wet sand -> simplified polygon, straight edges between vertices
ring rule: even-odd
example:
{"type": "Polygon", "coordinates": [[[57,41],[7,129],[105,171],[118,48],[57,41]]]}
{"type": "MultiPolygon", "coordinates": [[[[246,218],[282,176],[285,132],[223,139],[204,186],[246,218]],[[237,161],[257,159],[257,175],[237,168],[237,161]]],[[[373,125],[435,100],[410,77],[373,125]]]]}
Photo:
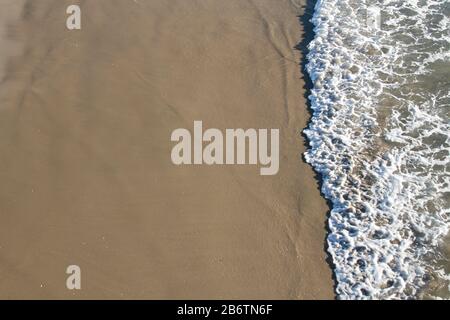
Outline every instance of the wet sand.
{"type": "Polygon", "coordinates": [[[43,0],[0,0],[0,7],[15,7],[16,15],[0,16],[1,51],[0,126],[0,298],[175,299],[221,299],[325,299],[334,297],[331,271],[325,260],[325,221],[328,208],[321,196],[312,169],[300,159],[305,144],[300,134],[309,117],[304,98],[304,82],[299,68],[300,52],[293,48],[302,40],[302,28],[297,16],[302,13],[297,1],[260,0],[256,1],[110,0],[81,1],[43,0]],[[192,130],[194,120],[201,120],[207,128],[280,128],[280,170],[276,176],[261,176],[256,166],[174,166],[171,161],[171,132],[178,127],[192,130]],[[70,31],[65,28],[66,6],[77,3],[82,7],[82,30],[70,31]],[[66,267],[73,264],[80,265],[82,274],[82,290],[66,289],[66,267]]]}

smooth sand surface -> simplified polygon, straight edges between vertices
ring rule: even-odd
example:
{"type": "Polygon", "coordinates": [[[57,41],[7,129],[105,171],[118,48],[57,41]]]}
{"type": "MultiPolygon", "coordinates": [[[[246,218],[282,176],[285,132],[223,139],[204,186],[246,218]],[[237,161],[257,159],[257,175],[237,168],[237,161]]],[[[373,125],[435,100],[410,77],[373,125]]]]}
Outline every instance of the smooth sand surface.
{"type": "Polygon", "coordinates": [[[14,21],[2,22],[2,43],[20,50],[20,54],[11,49],[1,59],[3,74],[0,93],[0,298],[233,298],[276,299],[333,298],[332,278],[324,249],[327,205],[321,197],[311,168],[300,159],[305,144],[300,134],[309,117],[305,104],[299,52],[293,49],[302,37],[298,1],[252,0],[97,0],[93,1],[27,0],[23,6],[17,0],[0,0],[1,13],[6,5],[18,9],[14,21]],[[192,129],[194,120],[202,120],[205,128],[280,128],[280,172],[274,176],[260,176],[257,166],[174,166],[171,161],[171,132],[178,127],[192,129]],[[82,31],[68,31],[65,26],[67,4],[81,3],[82,31]],[[70,292],[66,287],[66,267],[71,264],[80,265],[82,272],[82,290],[70,292]]]}

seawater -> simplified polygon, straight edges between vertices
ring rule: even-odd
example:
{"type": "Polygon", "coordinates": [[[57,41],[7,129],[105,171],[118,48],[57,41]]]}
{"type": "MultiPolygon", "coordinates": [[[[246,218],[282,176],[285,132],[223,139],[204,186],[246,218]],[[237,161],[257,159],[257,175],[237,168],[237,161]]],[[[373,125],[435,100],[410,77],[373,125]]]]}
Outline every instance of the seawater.
{"type": "Polygon", "coordinates": [[[337,296],[342,299],[392,299],[449,298],[450,273],[448,232],[450,225],[450,2],[446,0],[358,0],[319,0],[316,4],[313,19],[315,37],[309,46],[307,69],[313,83],[310,98],[313,115],[306,132],[310,147],[304,157],[323,178],[322,191],[332,204],[329,220],[328,251],[332,257],[337,284],[337,296]]]}

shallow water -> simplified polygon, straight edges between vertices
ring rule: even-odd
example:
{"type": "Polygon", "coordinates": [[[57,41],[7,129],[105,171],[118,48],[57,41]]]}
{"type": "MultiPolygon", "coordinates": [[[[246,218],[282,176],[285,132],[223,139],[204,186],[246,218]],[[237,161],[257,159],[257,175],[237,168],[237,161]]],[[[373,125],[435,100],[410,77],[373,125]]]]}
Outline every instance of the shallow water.
{"type": "Polygon", "coordinates": [[[350,0],[324,0],[317,2],[313,19],[316,35],[310,46],[308,70],[314,85],[310,98],[314,115],[306,134],[311,146],[305,157],[322,176],[324,193],[333,205],[329,220],[328,249],[333,258],[337,283],[337,293],[340,298],[408,299],[413,298],[448,298],[450,271],[448,259],[448,239],[450,204],[450,117],[450,2],[445,0],[427,1],[409,0],[405,1],[379,0],[358,1],[350,0]]]}

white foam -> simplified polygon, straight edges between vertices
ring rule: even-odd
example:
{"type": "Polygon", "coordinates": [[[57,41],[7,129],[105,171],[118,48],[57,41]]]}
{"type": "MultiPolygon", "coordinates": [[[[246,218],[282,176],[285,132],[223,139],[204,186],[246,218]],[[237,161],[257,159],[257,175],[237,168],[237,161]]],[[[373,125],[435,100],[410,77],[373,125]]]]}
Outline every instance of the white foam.
{"type": "Polygon", "coordinates": [[[431,65],[437,61],[447,61],[449,40],[447,31],[439,28],[448,27],[446,17],[435,23],[430,22],[430,14],[440,15],[444,1],[382,1],[381,12],[384,23],[383,28],[376,30],[366,25],[367,18],[365,8],[376,6],[380,1],[319,0],[312,21],[315,26],[315,39],[311,42],[307,68],[314,85],[310,98],[313,114],[310,125],[305,131],[311,147],[304,156],[323,177],[322,192],[333,203],[329,221],[328,250],[333,259],[337,281],[337,293],[340,298],[416,298],[432,276],[448,281],[433,263],[439,258],[437,249],[449,230],[449,198],[450,181],[448,173],[450,169],[450,124],[445,114],[450,102],[449,90],[421,90],[421,82],[427,74],[432,74],[431,65]],[[435,51],[429,50],[429,44],[438,44],[435,51]],[[414,19],[408,19],[408,14],[412,14],[414,19]]]}

